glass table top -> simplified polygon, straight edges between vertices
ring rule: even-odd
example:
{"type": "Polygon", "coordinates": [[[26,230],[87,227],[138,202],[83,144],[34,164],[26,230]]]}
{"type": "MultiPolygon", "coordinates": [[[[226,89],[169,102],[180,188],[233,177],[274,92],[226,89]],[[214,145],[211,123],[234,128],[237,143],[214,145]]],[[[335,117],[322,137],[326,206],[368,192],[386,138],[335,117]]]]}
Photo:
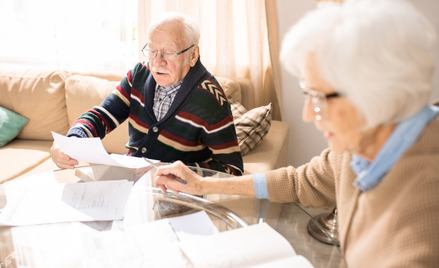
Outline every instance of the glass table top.
{"type": "MultiPolygon", "coordinates": [[[[221,232],[239,228],[245,228],[251,225],[265,222],[287,239],[298,255],[302,255],[312,263],[315,268],[347,267],[342,253],[336,244],[330,245],[319,242],[308,233],[307,226],[312,217],[324,212],[329,212],[333,209],[309,209],[293,203],[286,204],[276,203],[265,200],[233,195],[214,195],[194,196],[182,193],[178,194],[171,192],[164,194],[158,189],[153,187],[153,180],[156,168],[150,167],[143,170],[129,170],[121,168],[96,165],[78,167],[74,170],[57,170],[39,175],[46,176],[51,176],[59,183],[79,183],[98,179],[103,180],[116,180],[125,179],[135,182],[128,201],[125,217],[139,221],[146,222],[186,215],[201,211],[205,211],[216,227],[221,232]]],[[[14,256],[14,244],[10,227],[0,227],[0,259],[3,267],[18,267],[19,256],[14,256]]],[[[224,173],[198,168],[191,168],[201,176],[208,177],[225,178],[231,176],[224,173]]],[[[110,221],[102,221],[100,222],[84,222],[82,223],[99,231],[110,230],[114,223],[110,221]]],[[[5,193],[0,188],[0,195],[5,193]]]]}

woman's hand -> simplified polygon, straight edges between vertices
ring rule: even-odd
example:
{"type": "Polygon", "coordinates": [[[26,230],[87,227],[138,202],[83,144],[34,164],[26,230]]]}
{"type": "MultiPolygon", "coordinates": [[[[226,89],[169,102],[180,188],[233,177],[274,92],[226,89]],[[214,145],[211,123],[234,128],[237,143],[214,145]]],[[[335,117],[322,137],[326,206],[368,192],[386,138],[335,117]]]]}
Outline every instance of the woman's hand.
{"type": "Polygon", "coordinates": [[[50,150],[50,153],[53,161],[59,168],[74,169],[76,165],[80,163],[76,160],[71,158],[67,155],[63,153],[55,142],[53,142],[53,144],[50,150]]]}
{"type": "Polygon", "coordinates": [[[202,177],[198,175],[190,169],[184,164],[180,161],[177,161],[172,164],[164,166],[159,167],[155,175],[155,186],[161,189],[163,193],[166,193],[168,189],[177,193],[182,192],[195,195],[202,195],[204,194],[202,185],[204,181],[202,177]],[[173,178],[173,176],[177,177],[185,181],[186,181],[186,185],[173,178]]]}
{"type": "Polygon", "coordinates": [[[249,175],[237,177],[232,176],[229,178],[222,178],[202,177],[197,174],[180,161],[177,161],[170,165],[159,167],[155,175],[155,187],[159,187],[164,194],[168,189],[177,193],[182,192],[195,195],[214,194],[224,194],[243,195],[251,197],[254,197],[254,188],[252,175],[249,175]],[[184,184],[172,177],[175,176],[187,182],[184,184]]]}

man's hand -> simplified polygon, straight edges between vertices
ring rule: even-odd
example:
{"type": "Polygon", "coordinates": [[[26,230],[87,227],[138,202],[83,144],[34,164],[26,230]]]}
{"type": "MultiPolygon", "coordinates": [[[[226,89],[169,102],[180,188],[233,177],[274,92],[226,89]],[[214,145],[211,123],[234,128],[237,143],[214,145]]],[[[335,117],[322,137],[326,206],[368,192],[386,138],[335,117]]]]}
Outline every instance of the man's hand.
{"type": "Polygon", "coordinates": [[[50,153],[53,161],[59,168],[74,169],[76,165],[80,163],[76,160],[71,158],[67,155],[63,153],[55,142],[53,142],[53,144],[50,150],[50,153]]]}
{"type": "Polygon", "coordinates": [[[190,194],[199,195],[204,195],[203,190],[202,183],[204,182],[203,178],[195,173],[191,170],[184,164],[180,160],[170,165],[164,166],[159,167],[155,175],[155,186],[161,189],[163,193],[166,193],[168,189],[177,193],[182,192],[190,194]],[[180,178],[187,182],[184,184],[172,177],[174,176],[180,178]]]}

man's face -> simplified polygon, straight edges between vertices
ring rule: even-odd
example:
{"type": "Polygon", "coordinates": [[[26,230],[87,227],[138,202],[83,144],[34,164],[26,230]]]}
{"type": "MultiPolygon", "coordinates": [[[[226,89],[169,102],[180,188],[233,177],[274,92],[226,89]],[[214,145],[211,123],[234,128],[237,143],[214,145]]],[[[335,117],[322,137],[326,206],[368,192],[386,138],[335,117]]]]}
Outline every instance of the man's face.
{"type": "MultiPolygon", "coordinates": [[[[178,55],[176,61],[167,61],[163,59],[161,53],[158,53],[155,59],[150,59],[150,69],[154,78],[158,85],[165,87],[176,84],[186,76],[191,66],[195,65],[194,57],[199,55],[193,55],[195,49],[191,48],[190,50],[178,55]],[[185,58],[189,56],[189,61],[185,58]]],[[[165,51],[176,52],[180,52],[193,44],[185,44],[182,40],[182,30],[177,26],[175,24],[171,25],[169,23],[157,27],[150,35],[149,49],[161,52],[165,51]]]]}

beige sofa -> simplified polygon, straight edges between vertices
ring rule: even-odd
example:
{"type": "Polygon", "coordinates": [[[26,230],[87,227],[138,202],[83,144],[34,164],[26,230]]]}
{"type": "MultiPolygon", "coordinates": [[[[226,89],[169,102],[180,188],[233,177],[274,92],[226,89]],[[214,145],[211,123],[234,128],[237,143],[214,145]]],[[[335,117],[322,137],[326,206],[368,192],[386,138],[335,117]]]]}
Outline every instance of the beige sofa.
{"type": "MultiPolygon", "coordinates": [[[[65,135],[74,121],[78,118],[80,114],[95,105],[99,105],[106,96],[114,89],[118,82],[90,76],[75,74],[60,70],[25,69],[27,70],[0,70],[0,106],[28,118],[29,122],[24,127],[15,139],[0,148],[0,182],[26,175],[57,169],[50,157],[50,149],[53,139],[50,131],[65,135]]],[[[260,144],[243,157],[244,161],[244,168],[246,173],[256,173],[284,166],[286,165],[289,127],[286,123],[272,120],[271,128],[260,144]]],[[[220,77],[219,81],[229,98],[236,102],[240,102],[249,110],[256,107],[248,100],[254,89],[248,79],[236,79],[220,77]]],[[[104,146],[109,153],[122,153],[126,152],[125,144],[128,140],[127,121],[102,140],[104,146]]]]}

